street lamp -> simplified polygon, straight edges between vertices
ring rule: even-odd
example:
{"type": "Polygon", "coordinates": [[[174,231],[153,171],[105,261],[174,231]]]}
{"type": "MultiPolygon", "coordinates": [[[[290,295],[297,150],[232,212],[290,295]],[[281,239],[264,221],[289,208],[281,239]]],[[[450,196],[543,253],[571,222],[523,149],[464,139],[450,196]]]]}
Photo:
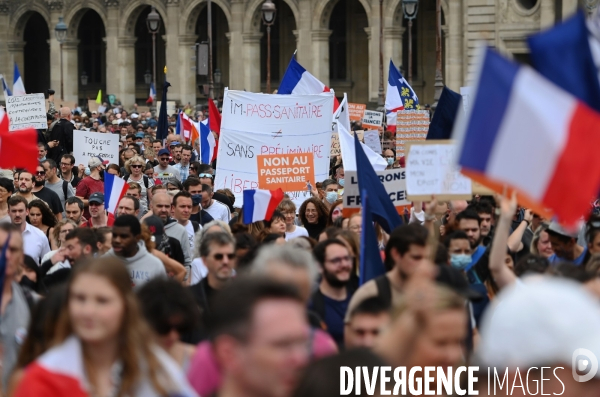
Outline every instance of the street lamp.
{"type": "Polygon", "coordinates": [[[60,44],[60,57],[61,79],[61,100],[64,100],[64,92],[63,57],[63,44],[66,40],[68,27],[63,21],[63,17],[59,17],[59,20],[55,27],[55,35],[57,40],[60,44]]]}
{"type": "Polygon", "coordinates": [[[266,27],[267,35],[267,90],[266,88],[267,93],[271,93],[271,76],[270,72],[271,62],[270,52],[271,48],[271,41],[270,39],[271,27],[274,23],[276,15],[276,7],[272,0],[266,0],[263,4],[261,9],[262,11],[262,17],[263,23],[266,27]]]}
{"type": "Polygon", "coordinates": [[[402,0],[402,7],[404,16],[408,21],[408,80],[411,85],[412,83],[412,69],[413,65],[412,60],[412,24],[417,15],[418,9],[418,0],[402,0]]]}
{"type": "MultiPolygon", "coordinates": [[[[84,99],[88,99],[86,97],[86,92],[85,87],[87,86],[88,82],[88,76],[86,72],[84,71],[82,71],[82,73],[80,77],[80,82],[83,88],[84,94],[84,99]]],[[[87,107],[87,102],[85,104],[87,107]]]]}
{"type": "Polygon", "coordinates": [[[144,75],[144,81],[146,85],[150,85],[152,82],[152,75],[148,69],[147,69],[145,74],[144,75]]]}
{"type": "Polygon", "coordinates": [[[220,94],[220,87],[222,79],[222,74],[219,68],[216,68],[213,75],[214,84],[217,92],[215,95],[215,97],[219,98],[218,97],[220,94]]]}
{"type": "Polygon", "coordinates": [[[383,62],[383,0],[379,0],[380,21],[379,44],[379,80],[378,103],[378,111],[381,111],[385,110],[383,78],[384,69],[383,62]]]}
{"type": "MultiPolygon", "coordinates": [[[[156,35],[160,28],[161,21],[160,16],[156,11],[155,7],[152,7],[151,11],[148,15],[146,21],[147,27],[150,34],[152,34],[152,41],[153,63],[153,82],[156,91],[156,35]]],[[[154,99],[153,104],[154,106],[154,99]]]]}

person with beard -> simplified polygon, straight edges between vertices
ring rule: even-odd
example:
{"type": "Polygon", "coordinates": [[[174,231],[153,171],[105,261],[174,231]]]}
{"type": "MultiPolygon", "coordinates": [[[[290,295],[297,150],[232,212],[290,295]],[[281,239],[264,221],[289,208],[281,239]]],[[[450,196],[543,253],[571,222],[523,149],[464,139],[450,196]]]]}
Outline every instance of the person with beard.
{"type": "Polygon", "coordinates": [[[344,317],[354,291],[350,287],[350,283],[353,264],[353,259],[347,247],[340,240],[328,239],[315,246],[313,253],[322,270],[322,279],[316,292],[312,295],[309,307],[317,313],[327,326],[327,330],[339,347],[343,348],[344,338],[344,317]]]}
{"type": "Polygon", "coordinates": [[[82,216],[83,215],[84,205],[82,200],[78,197],[71,197],[66,200],[65,205],[65,209],[66,217],[74,222],[79,226],[86,221],[82,216]]]}
{"type": "Polygon", "coordinates": [[[26,198],[19,196],[13,196],[8,201],[9,215],[11,219],[11,223],[19,228],[21,232],[24,245],[25,254],[30,256],[38,263],[40,262],[44,255],[51,251],[48,239],[44,233],[39,229],[26,222],[26,219],[28,215],[28,204],[26,198]]]}
{"type": "Polygon", "coordinates": [[[456,221],[457,230],[463,231],[467,235],[472,251],[471,255],[472,259],[469,265],[464,268],[471,284],[478,284],[484,280],[475,269],[479,269],[481,265],[476,266],[477,264],[484,255],[486,251],[486,247],[482,245],[481,227],[481,219],[475,210],[468,207],[467,209],[457,214],[456,221]]]}
{"type": "Polygon", "coordinates": [[[44,186],[46,182],[46,172],[42,164],[39,164],[36,169],[36,172],[34,180],[34,185],[31,191],[37,198],[45,202],[59,221],[62,219],[63,206],[59,197],[54,191],[44,186]]]}
{"type": "Polygon", "coordinates": [[[404,290],[405,286],[418,269],[425,264],[428,252],[427,248],[428,230],[424,227],[414,223],[400,226],[391,233],[385,249],[386,267],[389,271],[385,274],[367,282],[359,288],[351,299],[346,315],[346,322],[350,321],[350,313],[364,300],[371,297],[379,297],[384,304],[390,305],[400,297],[404,290]]]}
{"type": "Polygon", "coordinates": [[[90,219],[90,213],[87,208],[89,205],[89,199],[92,194],[97,192],[104,193],[104,188],[103,175],[105,166],[108,162],[103,160],[99,157],[93,157],[89,159],[88,166],[90,170],[90,175],[82,179],[79,183],[77,187],[76,195],[83,201],[85,209],[83,215],[86,219],[90,219]]]}
{"type": "Polygon", "coordinates": [[[26,199],[27,203],[39,198],[37,198],[32,192],[34,184],[34,177],[32,173],[28,171],[23,170],[15,172],[15,190],[14,196],[20,196],[26,199]]]}
{"type": "Polygon", "coordinates": [[[94,230],[86,228],[77,228],[70,231],[65,238],[65,242],[57,252],[48,260],[41,264],[42,282],[42,288],[46,291],[57,285],[64,283],[69,279],[72,268],[88,259],[92,258],[97,251],[98,236],[94,230]]]}

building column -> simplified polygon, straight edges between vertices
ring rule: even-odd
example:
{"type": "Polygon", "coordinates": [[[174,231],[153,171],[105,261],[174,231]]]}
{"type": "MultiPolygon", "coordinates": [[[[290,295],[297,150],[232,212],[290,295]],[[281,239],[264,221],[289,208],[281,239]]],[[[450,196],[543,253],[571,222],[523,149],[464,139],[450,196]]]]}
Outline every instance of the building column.
{"type": "MultiPolygon", "coordinates": [[[[53,9],[51,12],[51,23],[49,27],[50,33],[49,43],[50,49],[50,88],[55,90],[55,98],[60,99],[60,85],[61,79],[60,70],[61,66],[60,61],[60,44],[56,38],[54,28],[58,22],[59,16],[62,16],[62,10],[58,9],[53,9]]],[[[58,103],[54,103],[58,106],[58,103]]]]}
{"type": "Polygon", "coordinates": [[[330,85],[330,77],[329,68],[330,64],[329,43],[329,38],[332,34],[332,30],[326,29],[319,30],[314,30],[311,32],[312,50],[312,57],[313,63],[312,72],[316,78],[328,86],[330,85]]]}
{"type": "MultiPolygon", "coordinates": [[[[244,81],[244,89],[250,92],[261,92],[260,60],[260,41],[263,35],[261,32],[250,32],[243,34],[243,59],[244,65],[243,69],[244,81]]],[[[230,70],[235,69],[235,67],[230,67],[230,70]]]]}
{"type": "Polygon", "coordinates": [[[63,61],[64,83],[64,99],[65,101],[78,103],[78,90],[79,86],[78,82],[79,78],[78,73],[78,45],[80,40],[76,39],[68,39],[63,45],[63,61]]]}
{"type": "Polygon", "coordinates": [[[181,80],[180,83],[180,99],[182,104],[186,104],[189,102],[195,105],[196,101],[196,84],[195,45],[197,39],[196,35],[179,36],[179,61],[178,74],[181,80]]]}
{"type": "MultiPolygon", "coordinates": [[[[24,83],[26,82],[26,78],[23,73],[24,73],[24,49],[25,41],[19,40],[15,41],[8,41],[7,44],[9,56],[10,68],[6,71],[10,72],[4,77],[10,86],[11,86],[14,79],[13,73],[14,69],[14,63],[16,62],[18,66],[20,72],[24,83]]],[[[25,85],[26,91],[28,87],[25,85]]]]}
{"type": "Polygon", "coordinates": [[[384,54],[384,86],[388,78],[389,68],[387,67],[388,63],[391,58],[396,66],[402,65],[402,54],[403,56],[402,39],[405,29],[402,27],[389,27],[384,29],[383,35],[384,41],[384,46],[383,50],[384,54]]]}
{"type": "MultiPolygon", "coordinates": [[[[168,94],[168,100],[177,100],[181,99],[181,90],[180,77],[178,72],[180,64],[179,54],[180,50],[179,39],[179,26],[181,22],[181,13],[178,1],[167,1],[167,21],[165,21],[166,37],[165,41],[166,45],[166,61],[168,70],[167,75],[167,80],[171,85],[168,94]]],[[[160,69],[158,64],[157,67],[157,74],[160,69]]]]}
{"type": "Polygon", "coordinates": [[[446,35],[447,39],[443,45],[446,45],[445,50],[445,86],[459,93],[460,88],[463,84],[463,50],[462,4],[462,0],[449,0],[449,11],[446,17],[446,24],[447,28],[446,35]]]}
{"type": "MultiPolygon", "coordinates": [[[[118,37],[117,41],[118,51],[118,70],[117,74],[118,88],[117,92],[107,92],[107,94],[114,94],[125,108],[130,108],[135,102],[135,94],[136,90],[135,77],[135,42],[137,41],[137,37],[118,37]]],[[[157,75],[160,70],[157,65],[157,75]]],[[[110,79],[110,74],[107,78],[110,79]]]]}
{"type": "MultiPolygon", "coordinates": [[[[314,55],[312,50],[313,46],[313,41],[312,43],[313,36],[311,30],[312,17],[311,2],[309,1],[298,1],[299,11],[299,19],[297,22],[296,30],[297,34],[295,33],[297,41],[296,47],[297,51],[297,60],[302,65],[310,65],[314,63],[314,55]]],[[[327,52],[327,58],[330,56],[327,52]]]]}
{"type": "MultiPolygon", "coordinates": [[[[8,32],[9,22],[10,24],[10,18],[8,5],[5,2],[0,8],[0,37],[6,38],[14,36],[12,32],[8,32]]],[[[12,71],[10,67],[10,60],[8,46],[6,40],[0,40],[0,70],[5,72],[12,71]]],[[[4,97],[3,90],[1,90],[0,94],[3,99],[6,100],[4,97]]],[[[8,74],[4,74],[5,78],[8,82],[9,77],[8,74]]]]}
{"type": "Polygon", "coordinates": [[[113,76],[119,76],[119,63],[114,61],[113,59],[114,54],[118,54],[119,48],[118,32],[119,16],[119,8],[113,5],[115,3],[108,3],[112,5],[107,8],[107,25],[105,28],[106,38],[105,36],[106,50],[106,85],[105,92],[103,92],[103,101],[106,94],[115,94],[119,92],[119,79],[113,76]]]}
{"type": "Polygon", "coordinates": [[[240,59],[240,54],[243,54],[244,50],[243,23],[245,12],[244,0],[231,0],[231,20],[229,26],[229,31],[227,35],[229,42],[229,58],[230,62],[229,73],[229,89],[242,90],[245,88],[245,75],[240,71],[246,68],[239,66],[236,61],[240,59]]]}

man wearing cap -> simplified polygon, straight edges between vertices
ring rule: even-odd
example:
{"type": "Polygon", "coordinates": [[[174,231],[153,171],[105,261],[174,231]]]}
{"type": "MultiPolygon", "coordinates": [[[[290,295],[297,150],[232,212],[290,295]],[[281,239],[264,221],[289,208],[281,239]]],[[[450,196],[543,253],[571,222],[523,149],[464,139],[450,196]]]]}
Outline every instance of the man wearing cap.
{"type": "Polygon", "coordinates": [[[560,262],[568,262],[578,266],[584,264],[588,251],[587,247],[583,247],[577,244],[578,232],[577,230],[571,231],[566,230],[557,221],[552,221],[547,231],[554,253],[548,260],[552,264],[556,264],[560,262]]]}
{"type": "Polygon", "coordinates": [[[88,202],[89,206],[90,218],[83,224],[80,226],[85,227],[96,228],[106,226],[112,226],[114,222],[114,217],[112,214],[108,214],[104,207],[104,194],[99,192],[94,192],[89,198],[88,202]]]}
{"type": "Polygon", "coordinates": [[[83,202],[85,207],[84,216],[86,219],[90,219],[90,213],[88,209],[89,202],[88,201],[92,194],[97,192],[104,193],[104,188],[103,175],[106,162],[99,157],[96,156],[89,159],[88,164],[90,171],[90,175],[82,179],[79,183],[77,189],[76,194],[83,202]]]}
{"type": "Polygon", "coordinates": [[[157,177],[160,180],[162,184],[166,184],[169,178],[175,178],[181,181],[181,177],[178,170],[173,167],[174,166],[169,165],[170,153],[168,149],[161,149],[158,154],[159,165],[154,167],[154,172],[158,174],[157,177]]]}

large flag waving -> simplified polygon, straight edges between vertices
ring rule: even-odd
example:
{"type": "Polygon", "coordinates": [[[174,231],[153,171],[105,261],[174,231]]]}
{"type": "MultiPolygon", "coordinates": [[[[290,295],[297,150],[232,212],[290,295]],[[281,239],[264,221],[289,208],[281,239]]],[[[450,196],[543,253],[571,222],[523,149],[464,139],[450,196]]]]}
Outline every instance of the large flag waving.
{"type": "Polygon", "coordinates": [[[106,210],[114,215],[116,214],[117,207],[120,200],[126,194],[129,187],[125,180],[114,175],[109,173],[105,173],[104,178],[104,185],[105,207],[106,210]]]}
{"type": "Polygon", "coordinates": [[[417,96],[412,88],[395,66],[392,60],[390,59],[387,90],[385,103],[385,107],[387,115],[387,122],[388,130],[392,131],[396,131],[396,112],[400,110],[412,110],[417,109],[419,104],[417,96]]]}
{"type": "Polygon", "coordinates": [[[26,95],[26,93],[22,79],[16,62],[14,64],[14,68],[13,89],[13,95],[16,96],[26,95]]]}
{"type": "Polygon", "coordinates": [[[35,171],[38,164],[37,133],[36,129],[29,129],[13,131],[9,131],[9,119],[3,108],[0,107],[0,168],[6,169],[21,168],[25,168],[33,172],[35,171]]]}
{"type": "Polygon", "coordinates": [[[200,155],[201,163],[205,164],[209,164],[216,159],[217,153],[217,143],[213,134],[210,130],[208,123],[208,119],[204,121],[199,123],[200,131],[200,155]]]}
{"type": "Polygon", "coordinates": [[[0,75],[0,79],[2,80],[2,84],[5,100],[6,101],[9,96],[12,96],[12,93],[10,89],[9,89],[5,79],[3,75],[0,75]]]}
{"type": "MultiPolygon", "coordinates": [[[[315,77],[296,61],[295,56],[293,55],[283,77],[278,90],[277,94],[318,94],[324,92],[330,92],[330,88],[315,77]]],[[[339,104],[338,100],[334,96],[334,111],[338,108],[339,104]]]]}
{"type": "Polygon", "coordinates": [[[360,246],[359,280],[359,284],[362,285],[371,280],[385,274],[385,267],[382,260],[375,230],[372,219],[370,198],[366,190],[361,192],[362,214],[362,228],[360,246]]]}
{"type": "Polygon", "coordinates": [[[221,119],[221,115],[215,104],[213,100],[209,100],[208,102],[209,110],[209,126],[211,131],[213,131],[219,135],[220,135],[221,119]]]}
{"type": "Polygon", "coordinates": [[[597,153],[600,142],[600,134],[590,131],[600,131],[600,114],[567,92],[558,87],[527,66],[518,66],[487,47],[482,60],[474,97],[466,117],[460,117],[453,131],[453,138],[457,140],[458,163],[465,174],[497,191],[502,191],[504,186],[518,190],[520,204],[546,216],[550,215],[548,208],[557,216],[559,221],[567,226],[574,226],[589,210],[589,204],[600,190],[600,158],[597,153]]]}

